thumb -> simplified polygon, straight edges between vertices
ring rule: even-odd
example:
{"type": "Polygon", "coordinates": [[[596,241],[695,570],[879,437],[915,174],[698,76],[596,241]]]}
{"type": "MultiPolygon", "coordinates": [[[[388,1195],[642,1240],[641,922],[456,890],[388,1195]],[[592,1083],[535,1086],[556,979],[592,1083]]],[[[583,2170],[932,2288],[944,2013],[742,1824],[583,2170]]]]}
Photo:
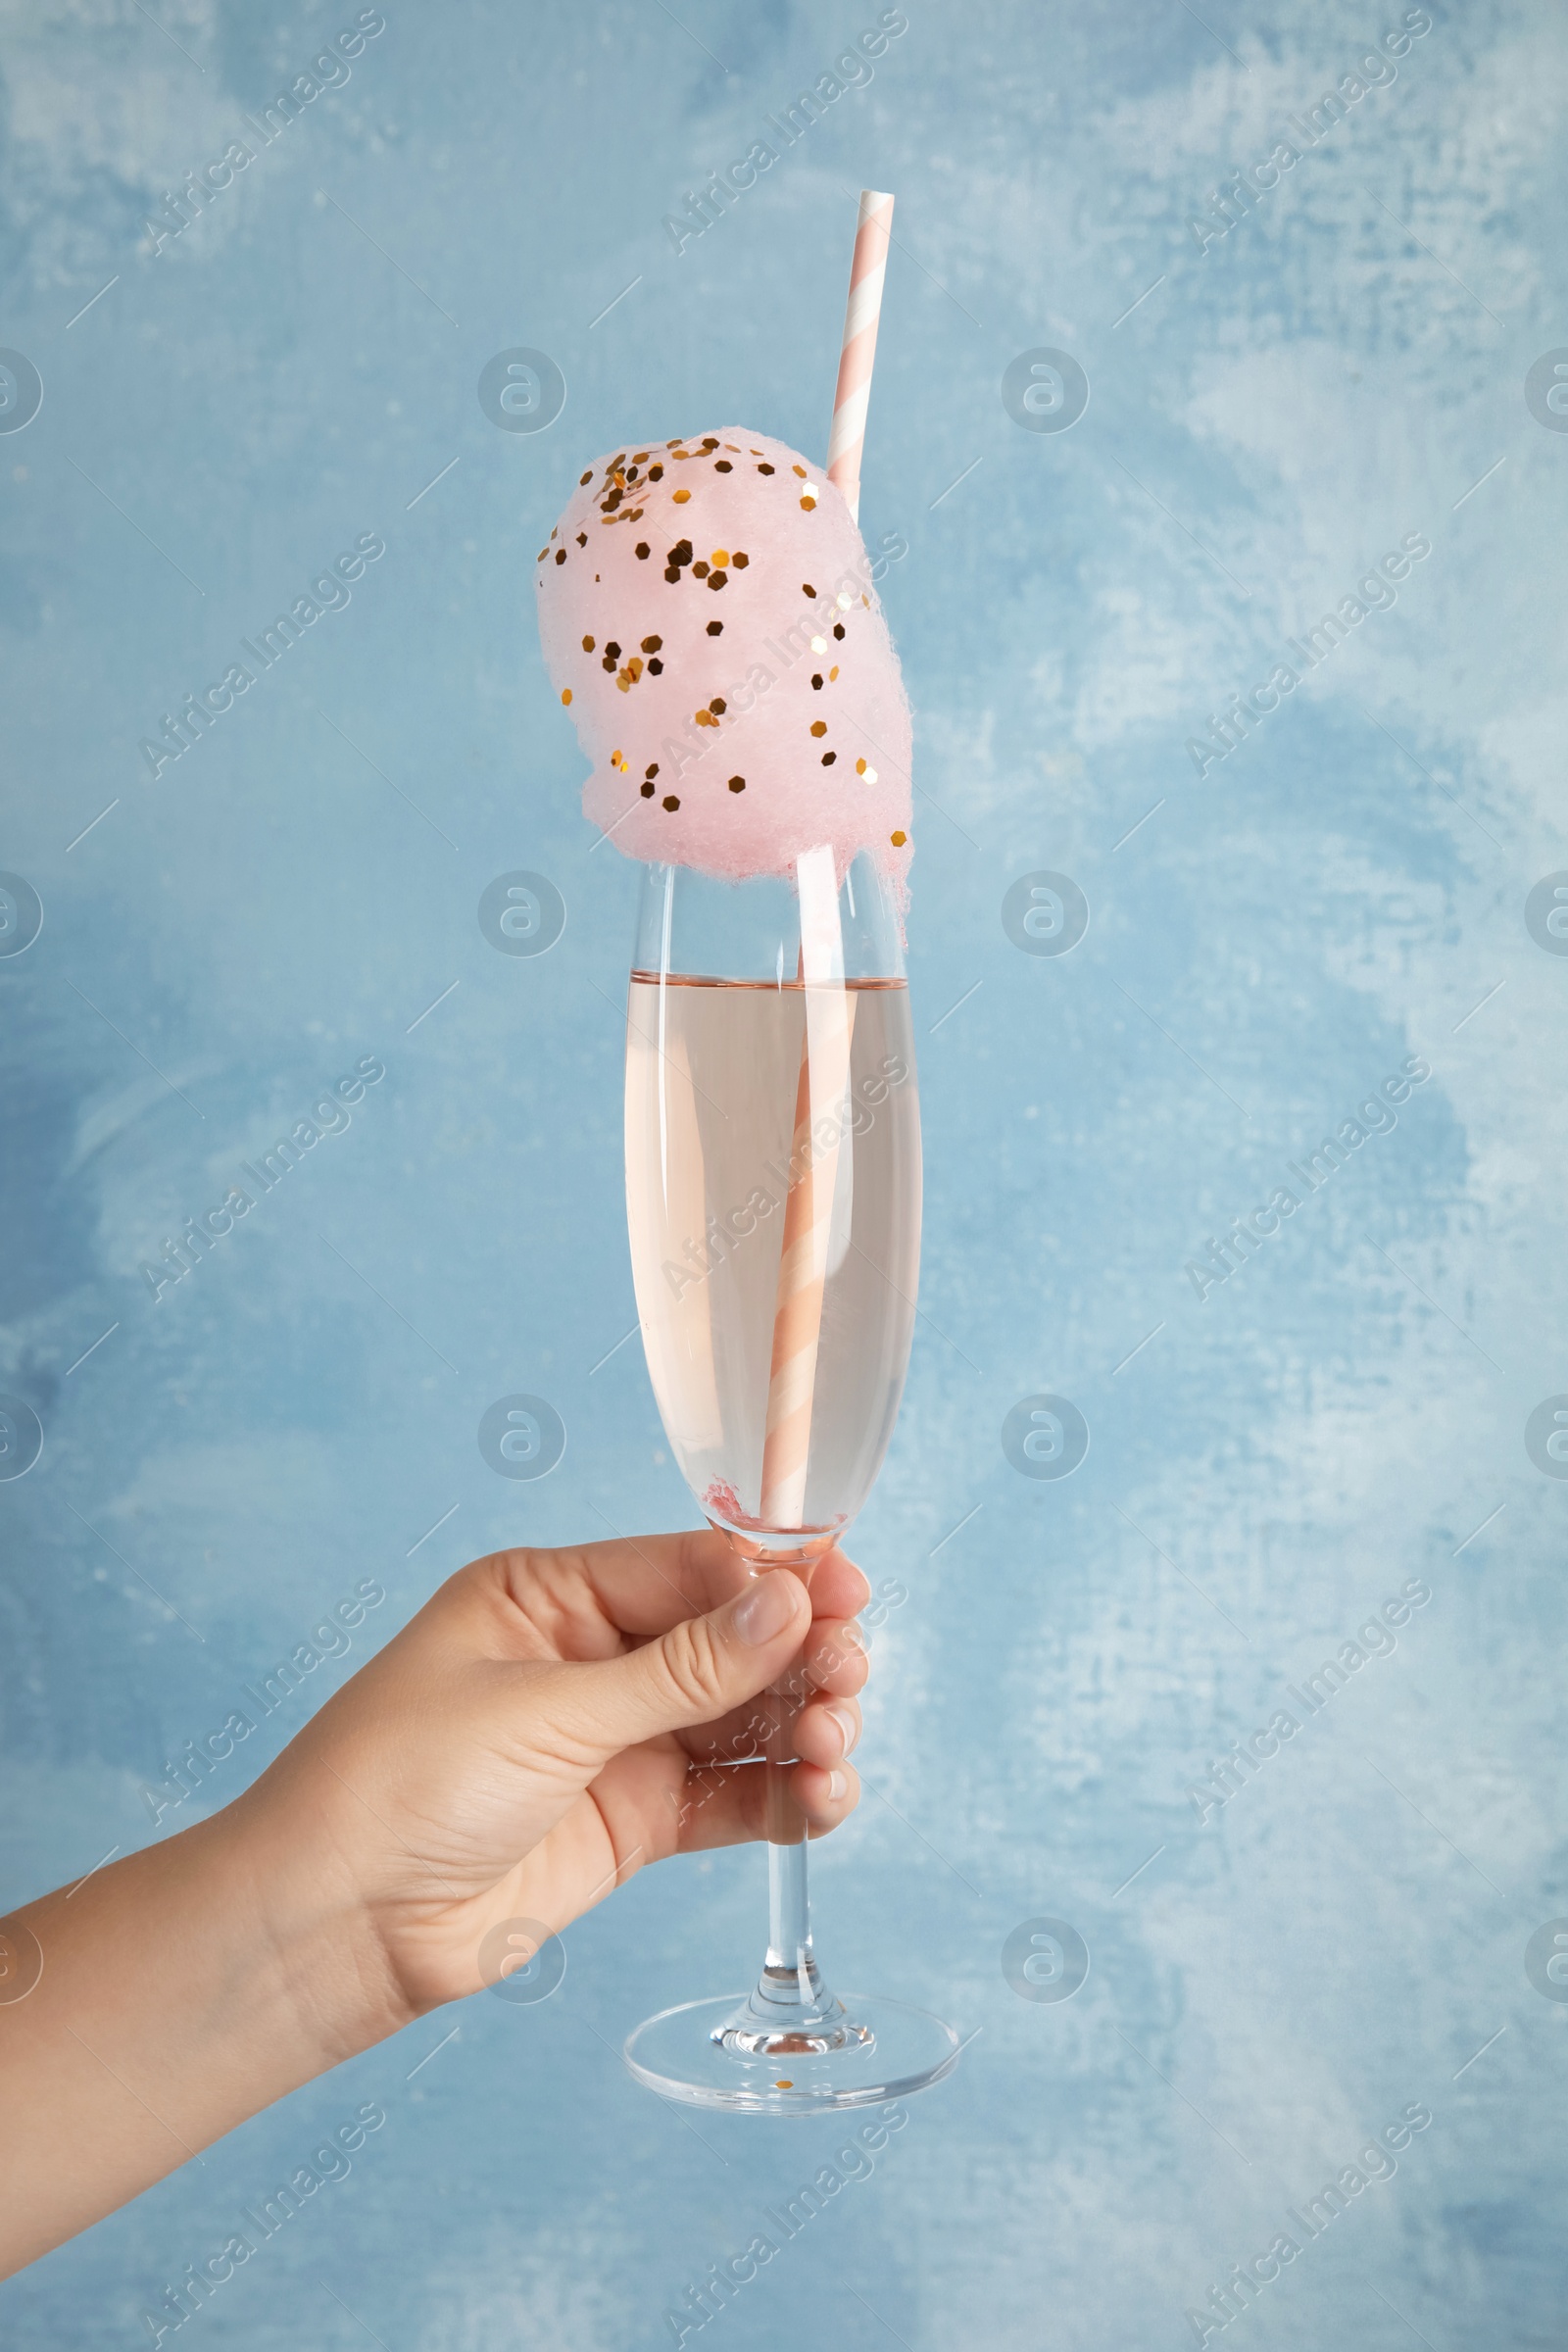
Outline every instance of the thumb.
{"type": "Polygon", "coordinates": [[[644,1646],[615,1659],[573,1667],[562,1678],[561,1694],[578,1735],[606,1757],[652,1737],[719,1718],[780,1678],[803,1644],[809,1629],[810,1607],[804,1584],[786,1569],[764,1571],[743,1593],[706,1615],[683,1621],[644,1646]]]}

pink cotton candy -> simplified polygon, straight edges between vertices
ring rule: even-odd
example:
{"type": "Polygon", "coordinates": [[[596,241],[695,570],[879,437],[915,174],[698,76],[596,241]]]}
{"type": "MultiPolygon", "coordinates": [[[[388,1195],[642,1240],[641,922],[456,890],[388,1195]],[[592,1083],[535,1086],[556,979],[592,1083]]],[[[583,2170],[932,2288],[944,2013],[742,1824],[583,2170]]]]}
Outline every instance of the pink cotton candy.
{"type": "Polygon", "coordinates": [[[801,852],[831,843],[841,869],[864,849],[903,892],[910,856],[910,721],[898,662],[870,576],[870,562],[841,491],[794,450],[758,432],[732,429],[623,451],[588,469],[537,561],[539,626],[546,664],[593,766],[583,792],[584,813],[630,858],[687,865],[729,879],[789,872],[801,852]]]}

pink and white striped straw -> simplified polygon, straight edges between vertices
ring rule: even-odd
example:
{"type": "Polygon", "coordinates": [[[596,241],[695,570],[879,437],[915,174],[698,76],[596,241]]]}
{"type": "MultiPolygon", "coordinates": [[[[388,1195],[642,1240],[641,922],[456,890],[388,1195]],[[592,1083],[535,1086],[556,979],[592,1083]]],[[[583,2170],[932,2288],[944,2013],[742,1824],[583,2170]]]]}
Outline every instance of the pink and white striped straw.
{"type": "MultiPolygon", "coordinates": [[[[825,845],[804,854],[796,862],[801,934],[800,978],[805,994],[805,1031],[792,1135],[792,1176],[785,1202],[765,1425],[760,1516],[765,1527],[777,1530],[803,1528],[817,1357],[844,1122],[842,1108],[849,1085],[856,1000],[846,987],[834,852],[825,845]]],[[[826,471],[858,517],[860,464],[894,200],[890,194],[861,190],[826,471]]]]}
{"type": "Polygon", "coordinates": [[[826,470],[845,497],[853,516],[858,519],[861,456],[895,198],[890,194],[862,189],[860,196],[826,470]]]}
{"type": "Polygon", "coordinates": [[[844,1108],[849,1083],[856,999],[846,985],[834,851],[828,844],[804,853],[797,861],[805,1026],[792,1134],[791,1178],[785,1201],[765,1425],[760,1516],[764,1526],[777,1531],[804,1527],[810,1429],[832,1224],[840,1178],[841,1140],[849,1128],[844,1108]]]}

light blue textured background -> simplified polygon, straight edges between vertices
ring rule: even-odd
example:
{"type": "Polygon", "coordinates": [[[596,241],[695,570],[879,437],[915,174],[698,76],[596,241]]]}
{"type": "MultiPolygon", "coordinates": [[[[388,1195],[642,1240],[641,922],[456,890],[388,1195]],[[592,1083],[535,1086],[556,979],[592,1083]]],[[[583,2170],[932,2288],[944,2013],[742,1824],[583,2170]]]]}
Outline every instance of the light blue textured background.
{"type": "MultiPolygon", "coordinates": [[[[240,0],[5,7],[2,342],[42,371],[42,413],[0,447],[6,866],[42,896],[43,934],[1,967],[5,1193],[0,1385],[42,1418],[43,1459],[0,1494],[4,1906],[151,1835],[139,1789],[362,1576],[389,1592],[312,1705],[461,1562],[493,1545],[688,1523],[634,1342],[621,1201],[620,1008],[635,876],[577,815],[581,759],[540,667],[528,594],[534,551],[589,457],[731,418],[823,449],[858,186],[898,194],[861,520],[909,544],[882,584],[917,713],[913,960],[928,1168],[922,1325],[896,1443],[855,1548],[909,1593],[875,1637],[860,1812],[818,1857],[818,1932],[836,1977],[927,2000],[978,2038],[880,2158],[713,2325],[734,2346],[1165,2348],[1195,2340],[1184,2313],[1409,2102],[1435,2123],[1237,2323],[1278,2347],[1557,2343],[1568,2016],[1526,1980],[1526,1938],[1568,1906],[1560,1664],[1566,1492],[1525,1454],[1526,1415],[1566,1387],[1562,961],[1528,935],[1525,895],[1568,859],[1561,774],[1566,438],[1526,408],[1527,368],[1568,339],[1563,147],[1568,39],[1551,6],[1456,4],[1233,231],[1201,250],[1187,221],[1404,15],[1369,5],[910,6],[909,29],[748,195],[677,258],[660,222],[878,13],[710,0],[555,8],[388,3],[386,31],[182,236],[152,255],[143,220],[359,12],[240,0]],[[235,1233],[154,1306],[137,1266],[359,1056],[387,1079],[235,1233]],[[202,744],[150,782],[136,745],[363,532],[388,551],[202,744]],[[1238,1274],[1200,1300],[1182,1266],[1412,1054],[1434,1076],[1238,1274]],[[1247,743],[1199,778],[1185,742],[1407,532],[1433,552],[1247,743]],[[1237,1797],[1200,1823],[1187,1788],[1409,1578],[1433,1599],[1237,1797]],[[541,1485],[503,1484],[477,1453],[479,1415],[510,1391],[548,1396],[570,1433],[564,1465],[541,1485]],[[484,885],[514,866],[554,878],[569,921],[543,959],[503,958],[474,918],[484,885]],[[1026,1482],[1000,1449],[1004,1414],[1039,1390],[1075,1400],[1093,1443],[1070,1480],[1026,1482]],[[1067,957],[1021,956],[999,919],[1008,880],[1041,867],[1074,876],[1093,921],[1067,957]],[[503,434],[475,398],[483,364],[517,344],[552,353],[569,389],[550,431],[503,434]],[[1025,2003],[1002,1978],[1004,1938],[1036,1915],[1071,1921],[1093,1957],[1074,2000],[1025,2003]],[[1069,350],[1093,390],[1070,432],[1022,432],[999,397],[1008,361],[1038,345],[1069,350]]],[[[0,2291],[0,2334],[20,2352],[144,2343],[138,2314],[361,2099],[385,2102],[387,2129],[190,2324],[185,2341],[449,2352],[503,2344],[611,2352],[674,2340],[662,2316],[839,2141],[828,2127],[680,2118],[622,2074],[619,2038],[650,2008],[744,1980],[759,1937],[758,1857],[665,1865],[570,1931],[564,1987],[534,2009],[479,1996],[289,2099],[0,2291]]],[[[294,1728],[285,1712],[209,1784],[216,1805],[294,1728]]]]}

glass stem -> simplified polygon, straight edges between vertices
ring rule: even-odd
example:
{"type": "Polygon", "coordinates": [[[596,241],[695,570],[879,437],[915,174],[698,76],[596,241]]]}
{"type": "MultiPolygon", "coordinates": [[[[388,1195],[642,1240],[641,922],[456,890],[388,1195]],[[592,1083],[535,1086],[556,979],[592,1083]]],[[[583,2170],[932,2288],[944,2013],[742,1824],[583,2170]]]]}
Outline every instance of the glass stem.
{"type": "Polygon", "coordinates": [[[795,1726],[802,1695],[794,1673],[769,1689],[765,1695],[767,1729],[764,1736],[764,1822],[769,1867],[769,1927],[765,1971],[775,1979],[788,1974],[796,1979],[801,2002],[809,2008],[820,1992],[812,1952],[809,1914],[807,1823],[790,1792],[789,1779],[795,1758],[795,1726]]]}
{"type": "MultiPolygon", "coordinates": [[[[789,1779],[796,1757],[795,1727],[808,1689],[800,1663],[763,1694],[761,1720],[764,1783],[764,1833],[767,1842],[769,1881],[768,1943],[762,1971],[744,2007],[714,2031],[713,2038],[735,2055],[796,2058],[851,2046],[869,2047],[872,2034],[847,2017],[843,2004],[824,1984],[813,1953],[809,1918],[807,1822],[790,1793],[789,1779]]],[[[790,1563],[805,1569],[803,1581],[809,1582],[810,1561],[790,1563]]]]}
{"type": "Polygon", "coordinates": [[[824,1983],[813,1953],[809,1915],[807,1824],[789,1792],[788,1780],[794,1756],[794,1725],[800,1702],[799,1689],[786,1681],[765,1693],[768,1726],[765,1738],[764,1828],[767,1839],[769,1901],[767,1949],[761,1973],[744,2007],[714,2031],[713,2038],[737,2056],[768,2055],[783,2060],[871,2044],[872,2034],[847,2017],[843,2004],[824,1983]]]}
{"type": "Polygon", "coordinates": [[[789,1777],[794,1749],[796,1697],[787,1679],[766,1692],[768,1722],[765,1748],[764,1827],[768,1844],[769,1890],[768,1972],[791,1972],[798,1978],[801,2001],[809,2004],[813,1997],[806,1820],[790,1795],[789,1777]]]}
{"type": "Polygon", "coordinates": [[[769,1888],[769,1922],[767,1963],[768,1969],[791,1970],[804,1980],[801,1996],[808,2001],[811,1951],[808,1877],[807,1844],[804,1839],[790,1844],[768,1843],[769,1888]]]}

